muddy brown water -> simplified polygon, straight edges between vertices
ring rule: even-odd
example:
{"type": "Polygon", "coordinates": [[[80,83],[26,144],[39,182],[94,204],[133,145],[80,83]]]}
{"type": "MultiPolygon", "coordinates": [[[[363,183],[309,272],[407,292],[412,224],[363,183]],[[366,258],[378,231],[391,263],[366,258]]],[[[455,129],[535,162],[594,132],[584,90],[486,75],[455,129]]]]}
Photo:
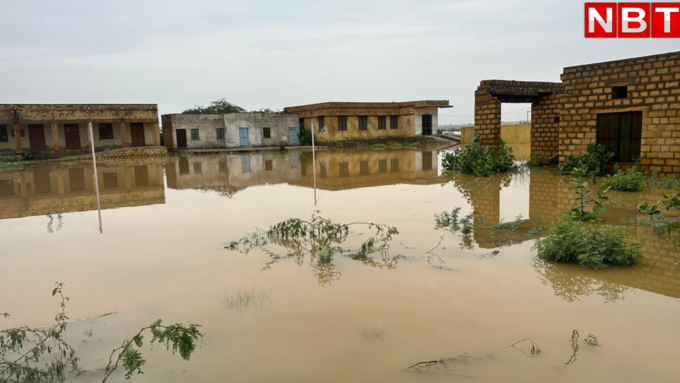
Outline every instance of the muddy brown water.
{"type": "MultiPolygon", "coordinates": [[[[201,324],[205,337],[188,363],[158,347],[145,347],[145,374],[132,377],[135,382],[441,382],[476,380],[506,382],[678,382],[680,367],[680,259],[676,239],[668,240],[642,227],[626,227],[645,243],[643,264],[638,267],[593,271],[570,265],[546,264],[536,259],[530,227],[523,225],[514,232],[487,228],[520,215],[548,223],[570,206],[573,197],[568,180],[549,169],[535,169],[523,174],[485,179],[441,176],[437,150],[334,151],[317,153],[317,203],[314,207],[313,174],[310,153],[198,156],[169,163],[99,164],[103,234],[99,233],[92,165],[41,164],[18,171],[6,168],[0,172],[0,311],[13,314],[0,327],[49,325],[59,306],[49,293],[55,280],[66,283],[70,319],[93,318],[71,323],[67,333],[88,372],[73,381],[99,381],[110,350],[153,320],[201,324]],[[331,267],[321,268],[310,258],[274,261],[260,249],[246,255],[223,248],[256,227],[264,228],[290,217],[309,218],[315,210],[336,222],[368,221],[396,226],[399,231],[387,256],[374,255],[372,263],[335,255],[331,267]],[[435,229],[434,215],[461,206],[461,214],[478,211],[474,233],[469,236],[435,229]],[[572,353],[568,340],[573,329],[598,336],[601,345],[593,348],[581,342],[577,362],[563,368],[572,353]],[[224,296],[254,290],[259,298],[247,307],[227,307],[224,296]],[[510,347],[512,343],[530,337],[543,352],[527,357],[528,343],[510,347]],[[452,358],[420,371],[404,370],[416,362],[452,358]]],[[[659,200],[662,190],[629,194],[613,192],[603,218],[618,225],[635,218],[638,203],[659,200]]],[[[367,233],[362,230],[351,232],[349,240],[358,243],[367,233]]],[[[120,373],[112,381],[125,381],[120,373]]]]}

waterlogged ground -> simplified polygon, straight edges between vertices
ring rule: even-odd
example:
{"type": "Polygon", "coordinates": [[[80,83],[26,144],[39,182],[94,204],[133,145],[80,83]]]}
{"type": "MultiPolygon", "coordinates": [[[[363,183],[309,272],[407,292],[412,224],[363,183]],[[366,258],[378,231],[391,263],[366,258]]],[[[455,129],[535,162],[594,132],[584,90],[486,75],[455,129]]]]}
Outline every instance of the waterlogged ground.
{"type": "MultiPolygon", "coordinates": [[[[69,324],[68,340],[75,345],[87,372],[73,380],[80,382],[100,381],[110,350],[154,320],[201,324],[205,337],[188,363],[158,347],[145,347],[145,374],[132,377],[135,382],[441,382],[476,380],[506,382],[677,382],[680,369],[680,253],[676,243],[639,226],[627,229],[645,242],[643,266],[623,269],[592,271],[573,266],[543,264],[531,248],[539,232],[538,220],[548,223],[571,206],[570,182],[547,169],[493,179],[441,178],[437,150],[368,151],[322,152],[316,158],[317,207],[314,203],[314,174],[309,153],[198,156],[177,162],[98,166],[102,210],[100,230],[91,164],[42,164],[20,171],[5,169],[0,172],[0,312],[10,312],[0,327],[49,325],[59,306],[49,293],[55,281],[64,281],[70,319],[91,318],[69,324]],[[337,255],[329,265],[305,257],[275,260],[257,248],[247,255],[224,248],[256,227],[264,228],[291,217],[309,218],[315,210],[336,222],[374,222],[395,226],[399,231],[388,253],[360,261],[337,255]],[[461,217],[475,210],[474,233],[468,235],[435,228],[434,214],[461,207],[461,217]],[[572,354],[569,338],[573,329],[598,336],[601,345],[593,347],[581,342],[576,362],[564,367],[572,354]],[[521,216],[534,220],[496,230],[488,227],[521,216]],[[530,337],[542,352],[532,357],[528,341],[511,348],[512,343],[530,337]],[[428,368],[404,370],[421,361],[442,360],[428,368]],[[253,299],[238,304],[239,291],[253,299]]],[[[622,224],[637,217],[635,206],[647,200],[656,202],[664,191],[629,194],[611,192],[604,219],[622,224]]],[[[350,233],[346,247],[357,246],[371,233],[360,227],[350,233]]],[[[120,373],[112,381],[125,381],[120,373]]]]}

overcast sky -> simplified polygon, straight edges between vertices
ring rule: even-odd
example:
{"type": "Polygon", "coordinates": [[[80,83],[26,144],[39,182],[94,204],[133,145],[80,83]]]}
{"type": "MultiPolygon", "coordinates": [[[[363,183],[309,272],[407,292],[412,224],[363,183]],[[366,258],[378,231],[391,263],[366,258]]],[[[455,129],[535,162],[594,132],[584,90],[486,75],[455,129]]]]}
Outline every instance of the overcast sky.
{"type": "MultiPolygon", "coordinates": [[[[105,0],[4,0],[0,6],[3,16],[0,25],[0,103],[158,103],[160,113],[174,113],[221,98],[248,109],[273,108],[328,101],[403,101],[421,99],[449,99],[455,108],[441,110],[440,124],[473,122],[473,93],[481,79],[559,81],[562,67],[680,50],[679,39],[584,39],[584,1],[564,0],[408,0],[290,1],[228,0],[105,0]]],[[[504,120],[525,119],[524,105],[506,105],[504,120]]]]}

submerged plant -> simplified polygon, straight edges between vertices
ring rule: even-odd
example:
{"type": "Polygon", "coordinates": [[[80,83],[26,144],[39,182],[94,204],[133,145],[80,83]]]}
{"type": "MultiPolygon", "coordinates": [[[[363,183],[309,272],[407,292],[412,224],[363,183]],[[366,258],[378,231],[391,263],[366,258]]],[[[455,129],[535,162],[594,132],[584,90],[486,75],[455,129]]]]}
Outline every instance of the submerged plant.
{"type": "Polygon", "coordinates": [[[629,168],[624,172],[620,170],[612,176],[608,177],[602,181],[602,185],[618,191],[637,191],[641,190],[644,183],[644,173],[638,171],[634,168],[629,168]]]}
{"type": "Polygon", "coordinates": [[[646,202],[638,207],[638,211],[647,215],[649,221],[637,221],[637,223],[653,227],[654,228],[661,233],[671,235],[673,231],[680,229],[680,217],[671,218],[667,218],[662,215],[662,210],[669,211],[673,209],[680,210],[680,193],[673,195],[663,194],[664,200],[656,203],[657,204],[650,204],[646,202]]]}
{"type": "Polygon", "coordinates": [[[594,221],[598,219],[597,216],[605,210],[604,205],[609,202],[606,193],[608,189],[607,185],[601,185],[598,189],[598,200],[590,196],[589,184],[584,179],[585,172],[581,169],[575,169],[572,179],[577,183],[574,193],[578,196],[573,201],[574,206],[567,215],[572,219],[578,221],[594,221]]]}
{"type": "Polygon", "coordinates": [[[315,271],[320,281],[328,282],[339,278],[339,273],[333,269],[332,260],[336,254],[347,256],[370,266],[379,267],[394,268],[401,256],[389,257],[388,253],[393,236],[398,235],[398,230],[394,227],[386,225],[367,222],[354,222],[345,224],[335,223],[329,219],[323,218],[319,211],[315,211],[309,221],[296,218],[292,218],[278,223],[265,230],[258,229],[237,241],[233,241],[226,247],[246,254],[257,247],[273,259],[266,268],[282,259],[295,258],[300,265],[305,255],[309,255],[314,262],[315,271]],[[348,239],[351,227],[363,227],[373,233],[357,247],[344,247],[343,245],[348,239]],[[279,246],[285,248],[287,252],[283,255],[270,250],[268,246],[279,246]],[[370,256],[379,253],[382,257],[382,261],[376,261],[370,256]]]}
{"type": "MultiPolygon", "coordinates": [[[[52,291],[52,295],[60,298],[60,310],[55,317],[53,326],[41,328],[19,327],[0,331],[0,382],[60,383],[65,381],[68,375],[80,373],[79,360],[74,349],[64,338],[69,318],[66,314],[66,303],[70,299],[63,294],[64,283],[56,282],[56,286],[52,291]]],[[[202,335],[198,330],[199,325],[184,326],[180,323],[165,327],[159,319],[150,326],[142,328],[132,339],[123,341],[122,345],[111,353],[108,364],[104,369],[104,383],[120,365],[125,371],[125,378],[130,379],[133,373],[142,373],[141,367],[146,363],[139,349],[143,344],[143,333],[149,330],[152,335],[151,343],[159,343],[164,345],[174,353],[179,352],[183,359],[188,360],[195,349],[196,342],[202,335]]],[[[3,317],[8,317],[9,313],[1,313],[3,317]]]]}
{"type": "Polygon", "coordinates": [[[581,156],[575,156],[571,155],[567,157],[566,161],[557,167],[557,174],[573,174],[578,169],[582,170],[588,176],[602,175],[606,173],[606,166],[611,161],[615,154],[608,151],[604,145],[595,143],[592,143],[587,146],[586,153],[581,156]]]}
{"type": "Polygon", "coordinates": [[[567,217],[559,218],[550,231],[548,236],[537,240],[534,247],[538,252],[538,258],[554,262],[575,263],[587,268],[599,269],[614,266],[625,266],[638,264],[642,260],[641,245],[633,240],[622,228],[616,226],[591,224],[573,220],[567,217]]]}
{"type": "Polygon", "coordinates": [[[505,141],[501,140],[498,152],[492,147],[483,147],[481,136],[475,136],[474,140],[470,143],[466,145],[464,149],[457,149],[452,153],[446,153],[442,160],[442,167],[446,170],[464,174],[469,174],[481,177],[488,177],[498,173],[508,172],[517,170],[517,166],[514,161],[514,157],[512,148],[506,146],[505,141]]]}

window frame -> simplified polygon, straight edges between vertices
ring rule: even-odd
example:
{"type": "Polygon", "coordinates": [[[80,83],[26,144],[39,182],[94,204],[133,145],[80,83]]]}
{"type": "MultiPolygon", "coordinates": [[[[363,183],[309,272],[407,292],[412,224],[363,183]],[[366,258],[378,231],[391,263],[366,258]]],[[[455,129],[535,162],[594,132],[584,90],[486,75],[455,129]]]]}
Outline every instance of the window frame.
{"type": "Polygon", "coordinates": [[[319,116],[317,117],[318,127],[318,132],[325,132],[325,116],[319,116]]]}
{"type": "Polygon", "coordinates": [[[9,135],[7,125],[0,125],[0,142],[9,142],[9,135]]]}
{"type": "Polygon", "coordinates": [[[641,156],[642,134],[642,120],[644,116],[642,111],[629,111],[631,112],[599,113],[596,116],[596,135],[595,142],[604,145],[609,151],[615,154],[611,161],[615,163],[633,163],[641,156]]]}
{"type": "Polygon", "coordinates": [[[358,116],[358,123],[359,131],[367,131],[368,129],[368,116],[358,116]]]}
{"type": "Polygon", "coordinates": [[[216,137],[218,140],[222,140],[226,138],[226,128],[222,127],[218,127],[220,128],[216,128],[216,137]]]}
{"type": "Polygon", "coordinates": [[[262,135],[263,139],[271,139],[271,128],[269,127],[263,127],[262,135]]]}
{"type": "Polygon", "coordinates": [[[386,130],[387,128],[387,117],[385,116],[378,116],[378,130],[386,130]]]}
{"type": "Polygon", "coordinates": [[[190,128],[190,133],[191,141],[200,141],[200,132],[198,128],[192,128],[191,130],[190,128]],[[195,132],[195,136],[194,134],[195,132]]]}
{"type": "Polygon", "coordinates": [[[347,116],[338,116],[338,123],[337,130],[340,131],[347,131],[347,116]]]}
{"type": "Polygon", "coordinates": [[[111,123],[98,123],[99,140],[110,140],[115,138],[113,130],[113,124],[111,123]],[[109,129],[109,131],[105,130],[103,132],[103,129],[109,129]]]}
{"type": "Polygon", "coordinates": [[[390,118],[390,130],[398,130],[399,128],[399,116],[397,115],[391,115],[390,118]]]}
{"type": "Polygon", "coordinates": [[[627,99],[628,97],[628,87],[627,85],[625,86],[612,86],[611,91],[612,100],[623,99],[627,99]]]}

